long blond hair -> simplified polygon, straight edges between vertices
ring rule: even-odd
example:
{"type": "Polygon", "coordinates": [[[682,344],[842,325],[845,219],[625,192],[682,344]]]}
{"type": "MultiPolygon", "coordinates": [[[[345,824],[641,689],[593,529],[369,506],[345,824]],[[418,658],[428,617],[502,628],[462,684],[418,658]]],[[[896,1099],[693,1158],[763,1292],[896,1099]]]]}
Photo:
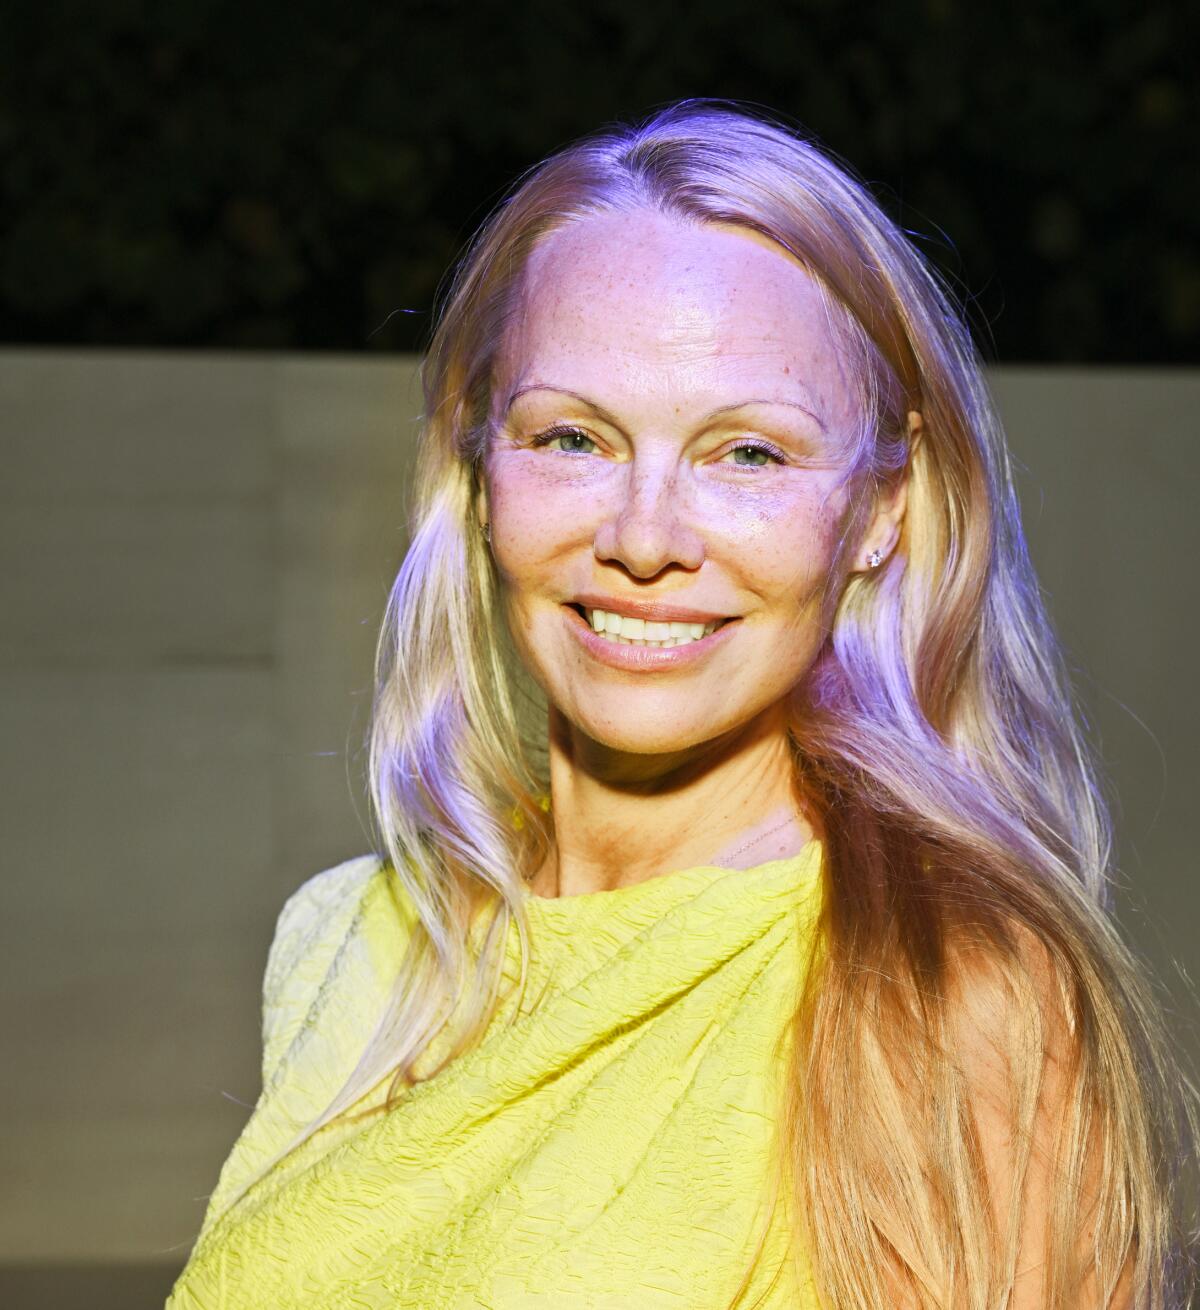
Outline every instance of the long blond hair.
{"type": "Polygon", "coordinates": [[[882,569],[852,576],[830,601],[827,641],[792,701],[790,733],[798,794],[822,835],[824,901],[813,953],[791,1027],[793,1071],[782,1112],[783,1174],[795,1197],[798,1249],[827,1305],[884,1310],[895,1303],[884,1270],[896,1271],[916,1306],[972,1310],[1003,1306],[1014,1279],[1021,1205],[997,1232],[957,1043],[964,995],[999,997],[1019,1017],[1012,1110],[1017,1187],[1027,1159],[1050,1022],[1030,981],[1040,961],[1075,1041],[1054,1176],[1045,1306],[1068,1306],[1090,1259],[1105,1303],[1130,1263],[1138,1307],[1182,1306],[1196,1238],[1179,1223],[1181,1184],[1197,1138],[1196,1094],[1178,1064],[1146,971],[1113,928],[1110,821],[1069,683],[1026,551],[1005,441],[971,336],[944,285],[857,178],[794,128],[734,104],[693,100],[574,142],[529,172],[481,228],[448,285],[422,369],[425,409],[408,551],[392,591],[379,644],[368,772],[380,848],[416,914],[417,929],[387,1010],[348,1083],[297,1142],[349,1109],[391,1073],[387,1105],[438,1070],[416,1066],[458,1002],[463,1019],[438,1068],[478,1041],[495,1011],[503,938],[515,917],[525,972],[529,934],[520,885],[553,845],[553,815],[546,812],[545,705],[515,657],[498,605],[496,574],[474,518],[486,458],[491,371],[529,252],[551,230],[592,213],[651,208],[688,222],[732,224],[764,234],[797,258],[817,281],[857,386],[862,423],[848,456],[864,508],[873,490],[907,467],[910,487],[902,541],[882,569]],[[477,914],[488,927],[475,960],[467,941],[477,914]],[[923,438],[912,445],[906,414],[922,414],[923,438]],[[1088,1202],[1094,1240],[1077,1250],[1088,1202]],[[1088,1196],[1088,1161],[1102,1169],[1088,1196]]]}

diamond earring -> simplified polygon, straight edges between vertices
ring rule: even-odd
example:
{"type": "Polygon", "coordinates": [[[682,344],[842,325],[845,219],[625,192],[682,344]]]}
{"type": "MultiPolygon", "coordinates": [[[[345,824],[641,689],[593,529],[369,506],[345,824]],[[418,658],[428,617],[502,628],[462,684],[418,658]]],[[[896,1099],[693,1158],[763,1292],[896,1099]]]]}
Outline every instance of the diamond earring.
{"type": "Polygon", "coordinates": [[[482,524],[482,533],[485,540],[490,544],[491,540],[490,520],[482,524]]]}
{"type": "Polygon", "coordinates": [[[870,568],[876,568],[882,563],[883,557],[882,553],[877,549],[872,551],[868,557],[868,564],[870,568]]]}

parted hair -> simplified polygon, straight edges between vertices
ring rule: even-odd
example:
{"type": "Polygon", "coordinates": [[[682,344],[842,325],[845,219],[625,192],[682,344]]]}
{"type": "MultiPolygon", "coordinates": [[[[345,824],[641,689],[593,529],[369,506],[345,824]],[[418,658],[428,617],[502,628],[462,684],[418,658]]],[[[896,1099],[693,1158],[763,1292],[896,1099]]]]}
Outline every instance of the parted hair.
{"type": "Polygon", "coordinates": [[[879,489],[906,469],[909,495],[900,542],[881,568],[853,574],[840,556],[827,589],[822,648],[788,702],[796,796],[822,840],[821,914],[787,1033],[790,1075],[779,1116],[779,1183],[792,1191],[796,1250],[826,1306],[858,1310],[990,1310],[1007,1305],[1020,1268],[1027,1166],[1039,1154],[1045,1180],[1044,1306],[1107,1306],[1120,1279],[1139,1310],[1190,1305],[1197,1236],[1184,1221],[1184,1198],[1197,1140],[1197,1096],[1175,1053],[1149,971],[1116,931],[1112,829],[1099,772],[1026,548],[1006,443],[969,328],[948,286],[850,168],[789,123],[734,102],[676,102],[639,123],[611,125],[561,149],[521,177],[475,235],[444,287],[422,370],[424,408],[407,552],[391,592],[380,638],[367,758],[377,845],[414,910],[416,927],[388,1007],[349,1082],[291,1146],[357,1106],[387,1079],[384,1110],[480,1039],[495,1010],[505,934],[516,919],[524,982],[530,935],[521,886],[552,849],[543,699],[515,655],[476,508],[486,478],[492,375],[530,253],[548,233],[593,214],[649,209],[686,223],[734,225],[767,236],[814,278],[857,393],[858,422],[846,442],[846,472],[857,493],[843,542],[847,558],[879,489]],[[435,1068],[420,1059],[438,1034],[453,1035],[435,1068]],[[915,442],[906,416],[914,410],[923,420],[915,442]]]}

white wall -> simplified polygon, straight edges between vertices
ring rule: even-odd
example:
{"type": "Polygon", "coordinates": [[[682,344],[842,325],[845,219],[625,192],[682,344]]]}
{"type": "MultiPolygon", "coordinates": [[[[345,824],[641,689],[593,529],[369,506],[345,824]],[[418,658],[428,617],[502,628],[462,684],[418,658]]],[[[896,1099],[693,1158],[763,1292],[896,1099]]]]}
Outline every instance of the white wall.
{"type": "MultiPolygon", "coordinates": [[[[257,1094],[259,983],[274,917],[288,892],[317,870],[368,848],[364,806],[356,791],[378,615],[405,544],[402,516],[419,396],[412,360],[44,351],[0,353],[0,734],[3,740],[0,942],[0,1262],[183,1262],[220,1164],[257,1094]]],[[[1200,973],[1192,813],[1198,788],[1197,600],[1200,373],[1007,369],[992,377],[1019,461],[1030,544],[1094,717],[1121,802],[1122,912],[1132,935],[1185,1004],[1167,959],[1200,973]]]]}

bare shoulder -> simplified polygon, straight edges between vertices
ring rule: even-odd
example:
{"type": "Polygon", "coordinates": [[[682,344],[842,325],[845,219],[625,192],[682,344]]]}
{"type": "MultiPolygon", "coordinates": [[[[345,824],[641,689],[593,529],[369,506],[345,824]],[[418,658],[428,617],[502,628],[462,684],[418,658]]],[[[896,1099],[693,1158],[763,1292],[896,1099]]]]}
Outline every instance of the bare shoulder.
{"type": "MultiPolygon", "coordinates": [[[[1009,1236],[1016,1259],[1007,1310],[1045,1310],[1051,1303],[1084,1310],[1133,1310],[1134,1251],[1123,1264],[1110,1296],[1104,1297],[1093,1255],[1100,1217],[1124,1209],[1119,1195],[1122,1161],[1107,1159],[1113,1170],[1105,1174],[1106,1150],[1099,1136],[1098,1091],[1081,1048],[1073,971],[1059,961],[1054,950],[1027,926],[1009,924],[1015,950],[1010,953],[982,937],[958,937],[948,951],[945,1052],[953,1063],[965,1120],[962,1130],[973,1135],[967,1152],[977,1161],[994,1230],[1001,1245],[995,1254],[1005,1268],[1009,1236]],[[1079,1260],[1077,1287],[1052,1298],[1047,1272],[1053,1248],[1066,1222],[1079,1260]],[[1073,1184],[1063,1168],[1074,1140],[1078,1165],[1073,1184]]],[[[915,1290],[909,1273],[893,1262],[885,1271],[885,1281],[895,1310],[916,1310],[927,1303],[915,1290]]]]}
{"type": "Polygon", "coordinates": [[[1015,958],[1010,960],[996,945],[975,940],[956,943],[950,952],[948,1014],[955,1043],[979,1091],[997,1091],[1016,1070],[1009,1066],[1015,1057],[1024,1061],[1042,1059],[1060,1069],[1077,1054],[1075,1002],[1068,976],[1049,945],[1025,924],[1009,924],[1015,947],[1015,958]],[[1020,1043],[1031,1036],[1037,1040],[1033,1048],[1020,1043]]]}
{"type": "MultiPolygon", "coordinates": [[[[1008,1231],[1015,1198],[1019,1197],[1017,1260],[1011,1310],[1033,1310],[1046,1304],[1044,1280],[1056,1200],[1070,1183],[1062,1171],[1072,1137],[1087,1129],[1092,1136],[1081,1143],[1081,1168],[1076,1186],[1078,1250],[1087,1252],[1095,1235],[1097,1211],[1117,1203],[1116,1197],[1102,1197],[1097,1115],[1093,1114],[1097,1087],[1089,1085],[1079,1035],[1080,1025],[1073,973],[1044,940],[1026,925],[1010,925],[1017,951],[1011,960],[994,946],[971,945],[954,951],[948,1000],[951,1042],[987,1176],[990,1201],[1000,1235],[1008,1231]]],[[[1103,1304],[1109,1310],[1131,1307],[1132,1261],[1125,1266],[1114,1296],[1103,1304]]],[[[1080,1308],[1101,1308],[1094,1267],[1081,1288],[1080,1308]]]]}

